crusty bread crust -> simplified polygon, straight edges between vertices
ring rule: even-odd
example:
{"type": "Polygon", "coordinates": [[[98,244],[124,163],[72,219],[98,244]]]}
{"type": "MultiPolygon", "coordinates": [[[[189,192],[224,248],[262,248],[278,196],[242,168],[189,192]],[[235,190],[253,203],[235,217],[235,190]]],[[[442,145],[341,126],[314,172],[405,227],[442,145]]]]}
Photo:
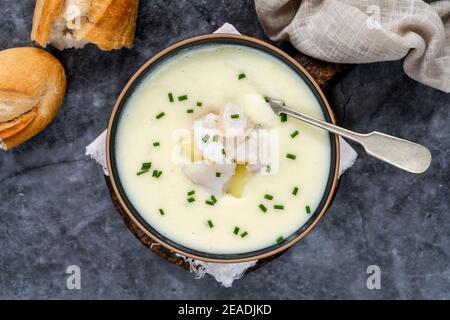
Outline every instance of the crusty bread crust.
{"type": "Polygon", "coordinates": [[[57,114],[63,102],[66,89],[66,78],[63,66],[55,57],[41,49],[31,48],[15,48],[0,51],[0,103],[14,107],[18,105],[23,109],[25,103],[28,111],[8,121],[0,122],[0,136],[1,148],[10,149],[29,139],[47,127],[57,114]]]}
{"type": "MultiPolygon", "coordinates": [[[[108,51],[125,47],[131,48],[133,46],[138,9],[139,0],[90,0],[90,4],[87,21],[77,32],[81,39],[88,41],[96,45],[103,50],[108,51]]],[[[37,0],[35,9],[31,39],[44,47],[50,42],[51,35],[54,23],[62,17],[65,6],[65,0],[37,0]]]]}
{"type": "Polygon", "coordinates": [[[133,46],[136,24],[138,8],[138,0],[124,0],[120,1],[110,0],[105,1],[92,1],[89,13],[89,23],[87,24],[84,38],[90,42],[95,44],[103,50],[108,50],[117,49],[125,46],[129,48],[133,46]]]}

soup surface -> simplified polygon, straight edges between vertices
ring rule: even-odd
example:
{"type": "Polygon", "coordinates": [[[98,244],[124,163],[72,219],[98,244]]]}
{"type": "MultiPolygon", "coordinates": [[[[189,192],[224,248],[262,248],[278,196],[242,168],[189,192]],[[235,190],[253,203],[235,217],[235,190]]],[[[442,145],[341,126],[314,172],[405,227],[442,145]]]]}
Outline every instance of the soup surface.
{"type": "MultiPolygon", "coordinates": [[[[299,76],[276,58],[255,49],[234,45],[205,45],[194,49],[184,50],[161,63],[143,78],[126,103],[120,115],[115,143],[115,154],[119,178],[130,201],[143,218],[157,231],[171,240],[186,247],[208,253],[229,254],[249,252],[268,247],[283,241],[305,224],[315,211],[323,196],[329,175],[331,151],[329,135],[325,132],[289,117],[286,122],[278,117],[263,124],[253,124],[259,128],[275,130],[278,144],[276,158],[278,163],[276,168],[264,167],[260,173],[248,173],[244,182],[239,180],[241,192],[238,196],[228,193],[225,186],[223,194],[217,194],[196,184],[186,173],[182,164],[174,160],[174,150],[179,150],[180,142],[179,132],[191,132],[195,121],[209,114],[221,115],[227,105],[242,105],[243,97],[271,97],[283,100],[288,106],[324,120],[324,115],[314,95],[299,76]]],[[[243,113],[241,117],[249,116],[243,113]]]]}

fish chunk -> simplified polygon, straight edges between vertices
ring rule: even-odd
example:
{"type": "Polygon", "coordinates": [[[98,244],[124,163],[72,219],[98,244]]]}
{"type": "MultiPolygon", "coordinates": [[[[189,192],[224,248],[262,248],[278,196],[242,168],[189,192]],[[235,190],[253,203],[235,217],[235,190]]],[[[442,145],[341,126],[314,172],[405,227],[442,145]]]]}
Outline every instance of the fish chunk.
{"type": "Polygon", "coordinates": [[[200,161],[189,164],[184,165],[182,169],[185,175],[195,184],[202,188],[206,191],[217,197],[222,196],[224,190],[230,178],[235,174],[236,164],[218,164],[212,163],[205,161],[200,161]],[[221,173],[218,178],[217,173],[221,173]]]}
{"type": "Polygon", "coordinates": [[[222,137],[222,132],[218,129],[218,116],[212,113],[211,113],[200,119],[195,121],[193,126],[194,138],[194,142],[196,147],[202,154],[204,158],[217,163],[225,163],[225,156],[222,151],[224,147],[223,146],[221,139],[214,140],[214,136],[222,137]]]}
{"type": "Polygon", "coordinates": [[[228,103],[225,107],[221,115],[218,123],[219,127],[226,138],[241,138],[237,140],[242,140],[246,137],[247,133],[254,126],[247,119],[244,108],[238,105],[228,103]]]}

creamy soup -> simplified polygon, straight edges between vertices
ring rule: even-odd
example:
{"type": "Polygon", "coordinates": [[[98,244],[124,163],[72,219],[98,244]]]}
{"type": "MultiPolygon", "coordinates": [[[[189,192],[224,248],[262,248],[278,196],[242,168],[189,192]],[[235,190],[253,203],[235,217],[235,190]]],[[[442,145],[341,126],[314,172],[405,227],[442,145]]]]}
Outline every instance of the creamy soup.
{"type": "Polygon", "coordinates": [[[232,254],[249,252],[281,243],[306,223],[318,206],[324,194],[330,170],[331,149],[329,136],[326,132],[289,117],[285,118],[274,115],[263,97],[272,97],[282,100],[290,107],[322,119],[324,114],[312,92],[297,74],[277,59],[258,50],[236,45],[205,45],[194,49],[184,50],[169,58],[143,78],[125,105],[118,124],[115,146],[118,175],[127,196],[140,215],[158,232],[175,242],[188,248],[216,254],[232,254]],[[237,145],[244,141],[250,141],[256,131],[261,129],[270,132],[271,143],[276,142],[276,156],[266,163],[258,157],[255,161],[238,157],[236,150],[225,145],[230,129],[237,145]],[[186,152],[185,142],[186,136],[191,137],[190,146],[186,152]],[[204,130],[199,138],[196,130],[204,130]]]}

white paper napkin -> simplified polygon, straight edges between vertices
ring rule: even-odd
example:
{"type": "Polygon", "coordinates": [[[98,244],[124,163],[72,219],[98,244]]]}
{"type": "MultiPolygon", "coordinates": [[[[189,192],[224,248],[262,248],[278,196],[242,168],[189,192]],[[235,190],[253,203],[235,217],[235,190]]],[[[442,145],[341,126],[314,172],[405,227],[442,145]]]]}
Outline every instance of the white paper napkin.
{"type": "MultiPolygon", "coordinates": [[[[179,256],[189,263],[190,269],[195,275],[197,279],[203,278],[206,273],[212,276],[225,287],[231,287],[234,280],[240,279],[248,268],[254,266],[257,262],[257,260],[243,263],[229,264],[213,263],[196,260],[179,255],[179,256]]],[[[105,175],[109,175],[106,163],[106,138],[107,132],[106,130],[87,147],[85,153],[102,166],[105,175]]],[[[339,175],[352,166],[357,157],[357,153],[355,151],[344,139],[340,138],[340,144],[341,148],[340,153],[340,162],[339,175]]],[[[226,23],[214,33],[226,33],[239,34],[238,30],[233,25],[226,23]]]]}

